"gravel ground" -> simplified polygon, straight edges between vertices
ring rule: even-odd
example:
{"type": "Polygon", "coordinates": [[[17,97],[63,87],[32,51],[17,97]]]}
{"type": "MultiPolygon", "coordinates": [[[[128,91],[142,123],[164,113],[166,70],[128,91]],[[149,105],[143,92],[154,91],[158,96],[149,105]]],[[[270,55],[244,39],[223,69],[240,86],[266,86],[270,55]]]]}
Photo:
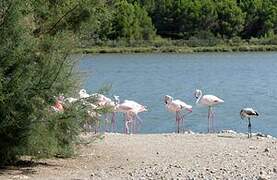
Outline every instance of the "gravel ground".
{"type": "MultiPolygon", "coordinates": [[[[78,153],[74,158],[64,159],[52,159],[42,160],[35,164],[29,166],[15,167],[10,167],[0,170],[0,179],[70,179],[74,180],[93,179],[175,179],[267,179],[277,180],[277,139],[270,137],[255,136],[250,139],[244,134],[238,134],[231,131],[226,133],[212,134],[139,134],[134,135],[114,134],[105,134],[104,138],[93,143],[78,146],[78,153]]],[[[90,139],[91,135],[86,135],[85,138],[90,139]]]]}

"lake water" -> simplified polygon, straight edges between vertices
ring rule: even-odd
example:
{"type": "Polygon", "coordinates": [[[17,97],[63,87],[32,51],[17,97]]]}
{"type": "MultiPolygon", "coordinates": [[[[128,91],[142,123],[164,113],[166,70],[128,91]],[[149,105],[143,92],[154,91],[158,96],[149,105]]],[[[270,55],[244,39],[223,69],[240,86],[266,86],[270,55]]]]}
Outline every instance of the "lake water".
{"type": "MultiPolygon", "coordinates": [[[[252,107],[257,110],[261,115],[257,118],[253,119],[252,124],[253,132],[261,132],[277,136],[277,52],[263,53],[209,53],[187,54],[110,54],[90,55],[82,56],[80,67],[82,71],[89,72],[83,87],[91,92],[97,90],[106,84],[113,84],[108,96],[119,95],[121,100],[127,99],[136,101],[148,107],[149,111],[139,115],[143,120],[143,126],[140,131],[143,133],[163,133],[175,131],[175,115],[166,111],[163,99],[166,94],[185,101],[193,106],[193,112],[186,118],[185,122],[186,128],[196,132],[207,132],[207,108],[199,107],[195,106],[195,98],[193,95],[196,88],[202,89],[203,94],[212,94],[222,98],[225,102],[215,107],[215,126],[217,130],[230,129],[241,132],[247,132],[247,122],[240,119],[239,112],[242,107],[252,107]]],[[[117,116],[118,132],[122,132],[123,120],[122,115],[117,116]]]]}

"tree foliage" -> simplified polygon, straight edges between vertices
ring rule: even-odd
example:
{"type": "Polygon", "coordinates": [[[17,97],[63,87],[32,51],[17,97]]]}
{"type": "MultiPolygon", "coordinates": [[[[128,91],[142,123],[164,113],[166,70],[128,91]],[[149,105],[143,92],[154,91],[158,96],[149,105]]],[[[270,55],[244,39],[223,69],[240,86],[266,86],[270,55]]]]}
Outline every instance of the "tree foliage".
{"type": "Polygon", "coordinates": [[[79,124],[76,120],[79,116],[77,112],[81,112],[83,108],[70,108],[67,113],[60,114],[54,113],[50,110],[50,106],[53,105],[53,96],[57,96],[62,93],[70,93],[74,88],[76,83],[76,79],[73,72],[73,67],[75,62],[70,56],[71,51],[76,47],[77,40],[76,35],[80,24],[91,14],[85,1],[78,1],[33,0],[29,1],[13,0],[4,0],[0,2],[0,105],[0,164],[12,162],[20,155],[44,156],[48,156],[58,154],[65,154],[72,151],[72,143],[77,134],[79,124]]]}
{"type": "MultiPolygon", "coordinates": [[[[199,33],[205,31],[208,33],[212,32],[214,36],[224,38],[240,37],[245,39],[249,39],[252,37],[264,37],[269,35],[276,34],[277,28],[277,4],[276,0],[247,0],[243,1],[239,0],[193,0],[195,1],[187,0],[118,0],[114,1],[102,1],[105,5],[105,10],[111,12],[104,21],[109,20],[109,23],[103,22],[104,25],[109,24],[109,29],[105,33],[111,35],[106,39],[116,39],[120,38],[133,39],[139,39],[143,40],[148,39],[152,39],[156,28],[156,33],[164,37],[168,37],[174,39],[189,39],[199,33]],[[141,35],[146,33],[148,36],[141,35]],[[144,13],[146,9],[148,13],[144,13]]],[[[94,32],[100,36],[101,36],[101,32],[94,32]]]]}

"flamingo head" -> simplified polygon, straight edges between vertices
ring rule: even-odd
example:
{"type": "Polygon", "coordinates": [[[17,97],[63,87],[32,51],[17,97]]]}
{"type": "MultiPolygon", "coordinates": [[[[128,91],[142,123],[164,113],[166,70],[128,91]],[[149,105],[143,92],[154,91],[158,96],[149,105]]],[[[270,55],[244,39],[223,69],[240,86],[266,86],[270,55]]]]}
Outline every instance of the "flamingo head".
{"type": "Polygon", "coordinates": [[[192,106],[188,105],[186,108],[187,111],[191,113],[192,111],[192,106]]]}
{"type": "Polygon", "coordinates": [[[115,100],[115,104],[119,104],[120,102],[119,96],[113,95],[115,96],[113,96],[115,100]]]}
{"type": "Polygon", "coordinates": [[[196,98],[197,99],[202,95],[202,91],[198,89],[197,88],[194,94],[194,95],[196,98]]]}
{"type": "Polygon", "coordinates": [[[65,98],[64,95],[59,95],[57,99],[59,101],[64,101],[65,98]]]}
{"type": "Polygon", "coordinates": [[[87,95],[87,91],[85,89],[81,89],[79,92],[79,96],[82,98],[86,96],[87,95]]]}
{"type": "Polygon", "coordinates": [[[79,92],[79,94],[82,94],[87,93],[85,89],[81,89],[79,92]]]}
{"type": "Polygon", "coordinates": [[[143,111],[141,112],[145,112],[148,111],[147,106],[142,106],[141,110],[143,111]]]}
{"type": "Polygon", "coordinates": [[[164,97],[164,101],[166,105],[167,104],[173,101],[173,98],[171,96],[167,95],[164,97]]]}

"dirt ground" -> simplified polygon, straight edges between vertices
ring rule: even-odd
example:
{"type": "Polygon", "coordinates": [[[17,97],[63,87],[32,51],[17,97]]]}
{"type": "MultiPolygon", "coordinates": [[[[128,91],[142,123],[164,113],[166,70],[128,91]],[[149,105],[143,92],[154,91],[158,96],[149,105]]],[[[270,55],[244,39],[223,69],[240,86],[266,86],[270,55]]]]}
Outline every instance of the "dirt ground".
{"type": "MultiPolygon", "coordinates": [[[[249,139],[243,134],[231,133],[209,134],[172,134],[138,134],[134,135],[114,134],[105,134],[103,139],[99,139],[93,143],[78,146],[78,153],[75,157],[67,159],[53,159],[41,160],[38,162],[17,167],[8,167],[0,170],[0,179],[69,179],[73,180],[98,179],[197,179],[267,179],[277,180],[277,139],[270,137],[263,137],[255,136],[249,139]]],[[[86,135],[85,138],[90,139],[91,135],[86,135]]]]}

